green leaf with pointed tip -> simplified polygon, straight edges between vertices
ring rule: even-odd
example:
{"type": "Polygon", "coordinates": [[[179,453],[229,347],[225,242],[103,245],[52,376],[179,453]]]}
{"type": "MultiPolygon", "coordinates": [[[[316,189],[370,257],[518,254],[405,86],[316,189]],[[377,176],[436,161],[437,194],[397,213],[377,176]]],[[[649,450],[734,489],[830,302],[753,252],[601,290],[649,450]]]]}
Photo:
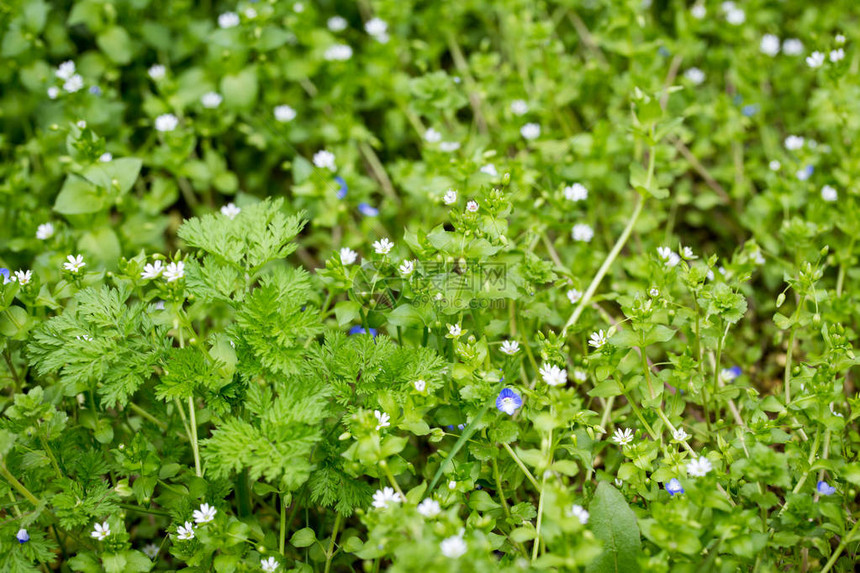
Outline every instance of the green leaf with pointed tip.
{"type": "Polygon", "coordinates": [[[634,573],[640,570],[637,560],[640,549],[640,534],[635,515],[620,492],[607,482],[601,482],[589,507],[590,518],[589,524],[594,535],[604,543],[603,552],[586,568],[587,573],[634,573]]]}

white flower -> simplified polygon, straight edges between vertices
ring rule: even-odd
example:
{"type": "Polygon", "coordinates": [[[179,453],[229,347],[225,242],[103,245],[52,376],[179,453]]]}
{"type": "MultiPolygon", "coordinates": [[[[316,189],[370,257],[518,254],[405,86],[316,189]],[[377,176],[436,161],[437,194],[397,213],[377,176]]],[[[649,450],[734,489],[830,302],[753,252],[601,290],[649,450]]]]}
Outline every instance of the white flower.
{"type": "Polygon", "coordinates": [[[219,27],[223,29],[227,29],[235,27],[239,25],[240,21],[239,17],[236,13],[232,12],[226,12],[219,15],[218,19],[218,23],[219,27]]]}
{"type": "Polygon", "coordinates": [[[521,116],[525,114],[529,111],[528,103],[521,99],[511,101],[510,108],[511,112],[517,116],[521,116]]]}
{"type": "Polygon", "coordinates": [[[765,54],[772,57],[777,55],[779,52],[781,43],[779,38],[775,35],[771,34],[765,34],[760,41],[760,51],[765,54]]]}
{"type": "Polygon", "coordinates": [[[833,402],[832,401],[829,405],[829,409],[830,409],[832,415],[842,418],[843,416],[844,418],[843,414],[835,411],[833,402]]]}
{"type": "Polygon", "coordinates": [[[208,523],[214,520],[215,514],[218,512],[215,508],[206,503],[200,505],[199,509],[193,511],[192,516],[198,525],[208,523]]]}
{"type": "Polygon", "coordinates": [[[658,257],[665,262],[667,267],[673,267],[677,265],[680,261],[680,256],[675,253],[667,247],[658,247],[658,257]]]}
{"type": "Polygon", "coordinates": [[[384,427],[390,427],[390,416],[386,413],[378,410],[374,410],[374,415],[378,422],[376,428],[377,431],[384,427]]]}
{"type": "Polygon", "coordinates": [[[655,287],[652,287],[649,291],[649,295],[652,297],[658,297],[660,293],[659,289],[655,287]]]}
{"type": "Polygon", "coordinates": [[[700,20],[704,18],[707,12],[705,6],[701,4],[696,4],[690,9],[690,13],[693,18],[700,20]]]}
{"type": "Polygon", "coordinates": [[[100,524],[98,523],[94,524],[94,529],[91,533],[91,537],[102,541],[111,535],[110,527],[107,521],[100,524]]]}
{"type": "Polygon", "coordinates": [[[339,16],[334,16],[328,19],[327,24],[328,29],[333,32],[338,32],[342,31],[347,28],[348,22],[343,17],[339,16]]]}
{"type": "Polygon", "coordinates": [[[493,177],[497,177],[498,173],[495,165],[491,163],[485,165],[480,168],[480,172],[493,177]]]}
{"type": "Polygon", "coordinates": [[[458,150],[461,146],[460,142],[444,141],[439,144],[440,151],[447,152],[453,152],[458,150]]]}
{"type": "Polygon", "coordinates": [[[99,157],[99,161],[105,163],[112,161],[113,157],[111,153],[109,152],[105,152],[99,157]]]}
{"type": "Polygon", "coordinates": [[[627,445],[633,441],[634,435],[632,431],[628,428],[617,428],[612,438],[618,445],[623,446],[627,445]]]}
{"type": "Polygon", "coordinates": [[[829,54],[829,58],[832,63],[836,63],[844,59],[845,54],[843,48],[837,48],[839,49],[832,50],[829,54]]]}
{"type": "Polygon", "coordinates": [[[737,8],[733,8],[726,13],[726,18],[727,22],[733,25],[742,25],[745,21],[745,13],[743,9],[737,8]]]}
{"type": "Polygon", "coordinates": [[[575,183],[572,185],[564,187],[563,193],[566,199],[575,202],[581,201],[587,199],[588,195],[588,191],[586,187],[579,183],[575,183]]]}
{"type": "Polygon", "coordinates": [[[417,506],[417,510],[419,514],[426,518],[432,518],[439,514],[441,510],[440,504],[435,500],[430,498],[426,498],[417,506]]]}
{"type": "Polygon", "coordinates": [[[781,163],[777,160],[771,160],[768,165],[770,170],[774,171],[778,171],[781,167],[781,163]]]}
{"type": "Polygon", "coordinates": [[[705,75],[703,71],[698,68],[694,67],[685,71],[684,75],[689,81],[695,85],[701,85],[705,80],[705,75]]]}
{"type": "Polygon", "coordinates": [[[326,49],[323,56],[326,61],[344,61],[348,60],[352,57],[353,51],[349,45],[343,44],[336,44],[326,49]]]}
{"type": "Polygon", "coordinates": [[[72,61],[67,61],[60,64],[60,65],[55,72],[55,76],[60,79],[64,80],[68,80],[75,74],[76,70],[76,64],[72,61]]]}
{"type": "Polygon", "coordinates": [[[448,327],[449,335],[453,337],[457,337],[462,335],[462,330],[461,325],[457,324],[449,324],[448,327]]]}
{"type": "Polygon", "coordinates": [[[812,174],[812,169],[808,166],[800,169],[796,172],[797,179],[801,181],[806,181],[812,174]]]}
{"type": "Polygon", "coordinates": [[[567,296],[572,305],[576,303],[582,298],[582,293],[578,290],[574,288],[567,291],[567,296]]]}
{"type": "MultiPolygon", "coordinates": [[[[297,115],[296,111],[289,105],[284,104],[274,107],[274,115],[276,120],[281,123],[291,122],[297,115]]],[[[334,160],[334,156],[332,154],[332,165],[334,160]]]]}
{"type": "Polygon", "coordinates": [[[84,84],[82,76],[77,73],[64,82],[63,87],[64,90],[69,93],[74,93],[82,89],[84,84]]]}
{"type": "Polygon", "coordinates": [[[180,540],[188,540],[193,539],[195,535],[192,522],[186,521],[184,524],[177,527],[177,538],[180,540]]]}
{"type": "Polygon", "coordinates": [[[709,473],[713,468],[711,461],[704,456],[692,459],[688,462],[686,467],[688,475],[695,477],[702,477],[709,473]]]}
{"type": "Polygon", "coordinates": [[[405,260],[407,261],[403,261],[398,270],[403,277],[406,278],[412,275],[414,271],[414,261],[410,260],[405,260]]]}
{"type": "Polygon", "coordinates": [[[241,212],[241,208],[237,207],[234,203],[231,202],[226,205],[222,206],[220,210],[221,214],[227,217],[232,220],[241,212]]]}
{"type": "Polygon", "coordinates": [[[356,261],[357,257],[357,253],[351,249],[347,247],[340,248],[339,254],[342,265],[346,266],[352,264],[356,261]]]}
{"type": "Polygon", "coordinates": [[[149,68],[148,73],[149,77],[153,80],[156,81],[163,79],[166,75],[166,70],[165,66],[159,64],[155,64],[149,68]]]}
{"type": "Polygon", "coordinates": [[[141,278],[146,280],[158,278],[164,270],[163,264],[161,260],[157,260],[153,262],[155,263],[146,264],[141,274],[141,278]]]}
{"type": "Polygon", "coordinates": [[[805,140],[802,136],[790,135],[785,138],[784,145],[787,150],[794,151],[802,148],[804,144],[805,140]]]}
{"type": "Polygon", "coordinates": [[[443,203],[446,205],[451,205],[457,201],[457,192],[453,189],[449,189],[443,197],[443,203]]]}
{"type": "Polygon", "coordinates": [[[592,333],[588,344],[596,349],[600,349],[606,344],[607,340],[605,334],[603,330],[601,330],[592,333]]]}
{"type": "Polygon", "coordinates": [[[144,554],[152,560],[156,558],[159,552],[159,546],[154,543],[150,543],[145,546],[142,550],[144,554]]]}
{"type": "Polygon", "coordinates": [[[73,273],[78,273],[86,264],[84,260],[82,255],[79,254],[74,256],[72,255],[67,255],[67,261],[63,265],[65,269],[73,273]]]}
{"type": "Polygon", "coordinates": [[[591,226],[585,223],[579,223],[573,226],[571,233],[572,238],[576,241],[586,242],[590,242],[594,236],[594,232],[591,226]]]}
{"type": "Polygon", "coordinates": [[[429,143],[436,143],[440,141],[442,137],[441,133],[436,130],[432,128],[428,128],[424,134],[424,140],[429,143]]]}
{"type": "Polygon", "coordinates": [[[216,92],[206,92],[201,98],[201,103],[204,108],[210,109],[214,109],[219,107],[223,100],[222,96],[216,92]]]}
{"type": "Polygon", "coordinates": [[[468,201],[466,206],[466,210],[473,213],[478,211],[479,207],[478,203],[473,200],[469,200],[471,201],[468,201]]]}
{"type": "Polygon", "coordinates": [[[261,566],[262,570],[266,573],[273,573],[279,568],[279,564],[274,557],[269,557],[266,559],[261,559],[261,566]]]}
{"type": "Polygon", "coordinates": [[[255,9],[251,7],[247,7],[243,12],[246,18],[249,19],[254,19],[257,17],[257,13],[255,9]]]}
{"type": "Polygon", "coordinates": [[[167,114],[163,114],[158,116],[155,121],[155,129],[160,132],[170,132],[176,129],[178,125],[178,118],[174,115],[169,113],[167,114]]]}
{"type": "Polygon", "coordinates": [[[529,140],[533,140],[539,137],[541,133],[541,129],[539,124],[535,123],[528,123],[521,127],[520,132],[523,138],[529,140]]]}
{"type": "Polygon", "coordinates": [[[690,437],[683,428],[679,427],[673,432],[673,436],[674,440],[681,442],[686,440],[690,437]]]}
{"type": "Polygon", "coordinates": [[[167,265],[163,273],[164,277],[167,283],[173,282],[179,279],[184,277],[184,261],[179,261],[177,262],[172,262],[167,265]]]}
{"type": "Polygon", "coordinates": [[[453,481],[449,481],[448,486],[449,490],[453,490],[456,489],[457,485],[457,482],[452,480],[453,481]]]}
{"type": "Polygon", "coordinates": [[[506,340],[501,343],[500,351],[508,355],[512,355],[516,354],[519,350],[519,343],[516,341],[510,341],[506,340]]]}
{"type": "Polygon", "coordinates": [[[821,190],[821,196],[823,200],[829,202],[835,202],[838,198],[838,194],[836,190],[832,187],[828,185],[824,185],[821,190]]]}
{"type": "Polygon", "coordinates": [[[567,373],[566,369],[562,369],[555,365],[547,364],[543,364],[539,370],[539,372],[544,382],[551,386],[557,386],[567,384],[567,373]]]}
{"type": "Polygon", "coordinates": [[[36,238],[40,240],[46,240],[52,237],[55,231],[54,227],[52,223],[48,222],[48,223],[41,224],[37,227],[36,238]]]}
{"type": "Polygon", "coordinates": [[[842,34],[839,34],[835,35],[834,40],[837,45],[844,45],[846,41],[846,37],[842,34]]]}
{"type": "Polygon", "coordinates": [[[587,373],[581,369],[577,369],[573,371],[573,379],[579,382],[583,382],[587,380],[587,373]]]}
{"type": "Polygon", "coordinates": [[[17,282],[21,285],[25,285],[29,283],[32,277],[32,270],[19,270],[15,272],[15,278],[17,282]]]}
{"type": "Polygon", "coordinates": [[[693,254],[693,250],[689,247],[682,247],[680,253],[681,257],[686,260],[693,260],[699,258],[693,254]]]}
{"type": "Polygon", "coordinates": [[[297,2],[293,4],[293,9],[295,13],[303,13],[305,8],[303,3],[301,2],[297,2]]]}
{"type": "Polygon", "coordinates": [[[56,99],[59,95],[59,88],[55,86],[52,86],[47,89],[47,93],[48,97],[52,100],[56,99]]]}
{"type": "Polygon", "coordinates": [[[570,508],[569,513],[570,515],[575,517],[579,520],[582,525],[586,525],[588,521],[589,517],[589,512],[580,505],[575,504],[570,508]]]}
{"type": "Polygon", "coordinates": [[[461,557],[467,550],[467,545],[460,535],[452,536],[445,539],[440,543],[440,552],[446,557],[453,559],[461,557]]]}
{"type": "Polygon", "coordinates": [[[77,127],[81,129],[85,129],[87,126],[87,124],[85,120],[80,120],[76,122],[77,127]]]}
{"type": "Polygon", "coordinates": [[[394,245],[388,238],[382,238],[381,240],[375,241],[372,245],[376,253],[381,255],[385,255],[390,252],[394,245]]]}
{"type": "Polygon", "coordinates": [[[77,341],[78,340],[82,340],[87,342],[91,342],[93,339],[93,337],[89,335],[83,334],[85,335],[80,335],[76,336],[77,341]]]}
{"type": "Polygon", "coordinates": [[[321,169],[325,168],[331,171],[336,171],[335,159],[335,155],[331,152],[327,150],[322,150],[315,153],[313,157],[313,162],[316,167],[321,169]]]}
{"type": "Polygon", "coordinates": [[[809,67],[814,69],[819,67],[823,65],[825,58],[824,54],[818,51],[814,51],[811,55],[806,58],[806,62],[809,67]]]}
{"type": "Polygon", "coordinates": [[[379,509],[383,509],[388,507],[390,503],[401,503],[403,498],[390,487],[386,487],[381,490],[378,490],[374,493],[373,498],[372,507],[379,509]]]}
{"type": "Polygon", "coordinates": [[[795,38],[787,39],[783,42],[782,49],[784,54],[792,56],[801,55],[803,52],[804,47],[801,41],[795,38]]]}
{"type": "Polygon", "coordinates": [[[426,387],[426,382],[422,379],[418,379],[413,382],[414,387],[419,393],[424,391],[426,387]]]}
{"type": "Polygon", "coordinates": [[[387,38],[387,22],[379,18],[375,17],[365,23],[365,31],[370,35],[377,39],[381,38],[387,38]]]}

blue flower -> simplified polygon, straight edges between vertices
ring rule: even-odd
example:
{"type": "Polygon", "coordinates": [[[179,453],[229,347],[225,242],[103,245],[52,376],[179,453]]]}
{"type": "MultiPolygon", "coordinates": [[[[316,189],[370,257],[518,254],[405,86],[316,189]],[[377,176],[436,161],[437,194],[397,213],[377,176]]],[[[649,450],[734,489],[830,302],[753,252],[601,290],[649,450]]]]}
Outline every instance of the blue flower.
{"type": "Polygon", "coordinates": [[[509,388],[504,388],[499,394],[496,401],[496,406],[498,410],[509,415],[513,415],[522,405],[522,398],[514,391],[509,388]]]}
{"type": "Polygon", "coordinates": [[[337,192],[337,199],[343,199],[347,195],[348,191],[348,187],[346,182],[341,176],[337,176],[333,179],[340,185],[337,192]]]}
{"type": "Polygon", "coordinates": [[[358,206],[358,210],[364,215],[370,217],[374,217],[379,215],[379,210],[366,203],[360,203],[358,206]]]}
{"type": "Polygon", "coordinates": [[[727,369],[723,369],[720,374],[721,379],[726,382],[730,382],[738,378],[742,373],[742,369],[738,366],[734,366],[727,369]]]}
{"type": "Polygon", "coordinates": [[[102,95],[102,91],[100,87],[95,85],[94,85],[89,88],[89,93],[96,96],[100,96],[102,95]]]}
{"type": "Polygon", "coordinates": [[[742,104],[743,100],[743,98],[740,94],[736,94],[733,98],[733,102],[735,105],[739,105],[742,104]]]}
{"type": "Polygon", "coordinates": [[[10,282],[11,282],[10,275],[10,271],[6,268],[0,268],[0,275],[2,275],[3,279],[3,283],[1,284],[6,284],[10,282]]]}
{"type": "Polygon", "coordinates": [[[351,328],[348,333],[349,335],[364,334],[368,332],[375,338],[378,333],[376,329],[370,327],[367,331],[363,326],[357,325],[351,328]]]}
{"type": "Polygon", "coordinates": [[[747,117],[751,117],[756,114],[759,110],[759,104],[751,104],[743,107],[742,110],[742,114],[747,117]]]}
{"type": "Polygon", "coordinates": [[[658,49],[658,53],[663,57],[667,57],[671,56],[671,52],[664,46],[660,46],[658,49]]]}
{"type": "Polygon", "coordinates": [[[672,478],[665,484],[665,488],[668,493],[672,496],[679,494],[683,494],[685,491],[680,482],[677,478],[672,478]]]}
{"type": "Polygon", "coordinates": [[[825,481],[819,481],[816,488],[819,494],[825,496],[833,495],[836,491],[835,487],[830,485],[825,481]]]}
{"type": "Polygon", "coordinates": [[[22,528],[17,532],[16,537],[19,543],[22,544],[27,542],[31,539],[26,529],[22,528]]]}

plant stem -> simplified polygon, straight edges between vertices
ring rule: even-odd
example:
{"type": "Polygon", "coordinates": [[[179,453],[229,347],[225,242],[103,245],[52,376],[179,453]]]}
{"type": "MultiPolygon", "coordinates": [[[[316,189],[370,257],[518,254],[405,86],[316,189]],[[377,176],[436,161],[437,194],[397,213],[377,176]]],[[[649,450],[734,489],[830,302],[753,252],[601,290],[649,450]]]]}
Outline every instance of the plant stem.
{"type": "Polygon", "coordinates": [[[196,415],[193,397],[188,398],[190,417],[190,423],[191,431],[190,435],[191,439],[191,443],[193,451],[195,464],[195,470],[197,477],[202,477],[202,471],[201,467],[197,433],[196,415]]]}
{"type": "Polygon", "coordinates": [[[280,505],[280,509],[279,546],[279,550],[282,556],[285,550],[286,526],[286,509],[285,500],[283,494],[279,494],[280,505]]]}
{"type": "Polygon", "coordinates": [[[820,573],[827,573],[832,567],[853,536],[857,531],[859,525],[860,527],[860,520],[858,520],[848,534],[842,538],[837,548],[831,556],[820,573]]]}
{"type": "Polygon", "coordinates": [[[340,513],[336,511],[336,517],[331,536],[330,541],[329,548],[326,553],[326,561],[324,571],[324,573],[329,573],[331,565],[332,558],[334,554],[334,548],[336,540],[337,533],[339,528],[342,517],[340,513]]]}
{"type": "Polygon", "coordinates": [[[37,506],[41,503],[39,499],[34,496],[28,489],[11,474],[4,463],[0,460],[0,474],[22,495],[35,506],[37,506]]]}
{"type": "Polygon", "coordinates": [[[163,430],[165,430],[169,427],[166,423],[158,419],[153,415],[141,407],[136,404],[132,402],[129,404],[129,408],[142,417],[148,420],[163,430]]]}
{"type": "MultiPolygon", "coordinates": [[[[590,302],[601,281],[626,243],[642,211],[644,203],[644,197],[637,192],[637,201],[634,209],[626,226],[595,276],[562,330],[562,338],[566,337],[568,331],[577,321],[585,308],[590,302]]],[[[647,174],[646,187],[649,187],[654,173],[655,157],[654,148],[650,147],[649,162],[647,174]]]]}
{"type": "Polygon", "coordinates": [[[510,517],[510,511],[502,485],[501,478],[496,458],[494,457],[492,460],[492,464],[495,481],[496,483],[497,493],[500,499],[506,517],[510,517]]]}
{"type": "MultiPolygon", "coordinates": [[[[544,502],[545,484],[548,472],[548,469],[544,469],[542,478],[537,516],[536,529],[536,535],[532,553],[532,564],[536,559],[539,551],[540,543],[540,535],[542,523],[542,517],[544,502]]],[[[548,465],[552,465],[553,449],[552,445],[553,435],[553,431],[551,428],[548,435],[544,440],[544,454],[548,465]]]]}
{"type": "Polygon", "coordinates": [[[384,472],[392,486],[401,497],[405,500],[405,497],[401,489],[389,467],[386,461],[382,460],[379,464],[383,469],[384,472]]]}
{"type": "Polygon", "coordinates": [[[801,309],[802,309],[805,301],[805,297],[801,297],[794,314],[789,338],[786,359],[784,374],[785,398],[785,405],[788,406],[791,401],[791,390],[790,386],[791,380],[791,369],[793,350],[797,328],[797,323],[801,309]]]}
{"type": "Polygon", "coordinates": [[[170,517],[170,514],[166,511],[148,508],[143,507],[129,504],[119,503],[119,507],[130,511],[161,516],[170,517]]]}
{"type": "Polygon", "coordinates": [[[540,485],[535,478],[528,469],[519,458],[513,450],[507,443],[503,443],[502,445],[518,466],[537,491],[541,491],[542,489],[540,485]]]}

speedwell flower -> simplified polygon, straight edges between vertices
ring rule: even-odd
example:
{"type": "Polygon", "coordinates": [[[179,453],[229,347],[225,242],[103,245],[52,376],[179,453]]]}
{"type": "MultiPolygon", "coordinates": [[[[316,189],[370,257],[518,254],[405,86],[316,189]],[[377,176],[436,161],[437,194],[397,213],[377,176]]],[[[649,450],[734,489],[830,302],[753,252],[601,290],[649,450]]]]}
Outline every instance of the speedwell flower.
{"type": "Polygon", "coordinates": [[[363,202],[358,204],[358,209],[361,214],[367,217],[375,217],[379,215],[379,209],[372,206],[365,202],[363,202]]]}
{"type": "Polygon", "coordinates": [[[668,493],[672,496],[679,494],[683,494],[685,491],[680,482],[677,478],[672,478],[665,484],[665,488],[668,493]]]}
{"type": "Polygon", "coordinates": [[[200,505],[199,509],[193,511],[192,516],[197,524],[204,524],[213,521],[217,510],[213,507],[206,503],[200,505]]]}
{"type": "Polygon", "coordinates": [[[509,388],[504,388],[499,394],[496,401],[496,406],[498,410],[509,415],[513,415],[522,405],[522,398],[514,391],[509,388]]]}
{"type": "Polygon", "coordinates": [[[539,370],[539,372],[544,382],[551,386],[557,386],[567,384],[567,370],[552,364],[543,364],[539,370]]]}
{"type": "Polygon", "coordinates": [[[836,492],[836,488],[830,485],[825,481],[818,481],[816,488],[817,492],[821,495],[826,496],[832,495],[836,492]]]}
{"type": "Polygon", "coordinates": [[[27,543],[30,539],[27,529],[22,528],[17,531],[16,538],[20,544],[27,543]]]}

